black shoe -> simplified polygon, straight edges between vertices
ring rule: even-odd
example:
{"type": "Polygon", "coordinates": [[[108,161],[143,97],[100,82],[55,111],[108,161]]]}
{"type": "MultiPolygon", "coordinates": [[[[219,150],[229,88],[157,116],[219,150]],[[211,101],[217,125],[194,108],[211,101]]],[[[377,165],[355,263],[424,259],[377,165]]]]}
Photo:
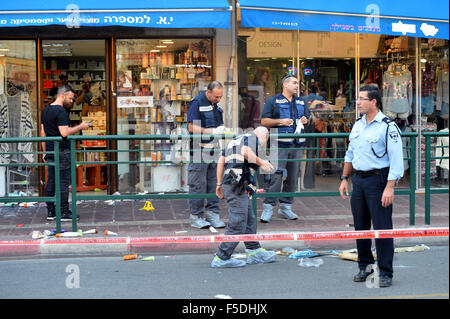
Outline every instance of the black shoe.
{"type": "Polygon", "coordinates": [[[388,287],[392,286],[392,277],[386,276],[380,276],[379,279],[379,287],[388,287]]]}
{"type": "Polygon", "coordinates": [[[47,218],[45,218],[49,221],[52,221],[56,219],[56,213],[53,211],[48,211],[47,218]]]}
{"type": "Polygon", "coordinates": [[[365,282],[368,276],[373,273],[373,270],[370,271],[372,272],[366,272],[365,270],[361,269],[358,274],[355,275],[353,279],[354,282],[365,282]]]}
{"type": "MultiPolygon", "coordinates": [[[[72,213],[70,210],[69,212],[62,214],[61,219],[61,221],[72,221],[72,213]]],[[[76,217],[77,221],[79,220],[79,216],[76,217]]]]}

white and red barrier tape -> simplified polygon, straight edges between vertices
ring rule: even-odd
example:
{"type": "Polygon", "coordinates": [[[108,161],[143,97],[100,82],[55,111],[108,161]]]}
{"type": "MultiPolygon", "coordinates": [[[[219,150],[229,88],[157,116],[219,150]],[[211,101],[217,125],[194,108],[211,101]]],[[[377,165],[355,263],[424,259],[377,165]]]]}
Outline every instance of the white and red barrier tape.
{"type": "Polygon", "coordinates": [[[404,229],[388,230],[348,231],[316,232],[282,233],[274,234],[224,235],[204,236],[163,236],[141,237],[119,237],[113,238],[109,237],[73,238],[59,238],[31,240],[6,240],[0,241],[0,246],[10,246],[45,245],[74,244],[126,244],[137,245],[152,244],[175,243],[211,243],[245,241],[268,241],[313,240],[327,240],[360,239],[394,238],[417,237],[428,237],[449,236],[449,227],[441,228],[404,229]]]}

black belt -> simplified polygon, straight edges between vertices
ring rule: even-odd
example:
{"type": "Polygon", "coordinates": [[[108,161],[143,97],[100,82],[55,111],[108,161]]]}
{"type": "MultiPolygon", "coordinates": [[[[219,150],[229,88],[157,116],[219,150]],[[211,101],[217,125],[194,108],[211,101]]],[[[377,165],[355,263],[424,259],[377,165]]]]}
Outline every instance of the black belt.
{"type": "Polygon", "coordinates": [[[389,169],[389,167],[385,167],[387,168],[368,170],[370,171],[353,170],[353,172],[363,178],[369,177],[377,175],[382,175],[382,173],[389,169]]]}

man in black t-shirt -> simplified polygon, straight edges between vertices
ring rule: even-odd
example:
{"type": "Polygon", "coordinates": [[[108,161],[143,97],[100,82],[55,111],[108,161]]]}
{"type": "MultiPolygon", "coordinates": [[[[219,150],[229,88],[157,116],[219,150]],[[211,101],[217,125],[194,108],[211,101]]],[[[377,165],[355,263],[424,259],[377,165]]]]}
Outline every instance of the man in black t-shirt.
{"type": "MultiPolygon", "coordinates": [[[[64,139],[59,145],[60,173],[61,212],[61,221],[72,221],[72,215],[69,209],[68,201],[70,178],[70,143],[66,137],[74,134],[89,127],[89,123],[84,122],[74,127],[70,127],[69,111],[73,105],[74,93],[71,87],[67,85],[63,85],[58,90],[56,100],[42,111],[41,118],[41,137],[60,136],[64,139]]],[[[55,195],[55,171],[54,166],[48,166],[48,170],[47,183],[45,189],[45,196],[52,197],[55,195]]],[[[47,207],[48,211],[47,220],[56,220],[55,202],[47,202],[47,207]]],[[[54,146],[53,142],[46,142],[41,144],[44,152],[54,151],[54,146]]],[[[42,159],[46,162],[54,162],[54,154],[44,154],[42,159]]]]}

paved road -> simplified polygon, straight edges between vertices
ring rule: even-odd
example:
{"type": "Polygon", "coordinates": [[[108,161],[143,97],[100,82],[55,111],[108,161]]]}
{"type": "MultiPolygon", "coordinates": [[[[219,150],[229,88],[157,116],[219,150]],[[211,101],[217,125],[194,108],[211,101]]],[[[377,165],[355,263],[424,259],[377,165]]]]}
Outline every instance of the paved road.
{"type": "Polygon", "coordinates": [[[123,261],[121,257],[89,257],[45,259],[0,259],[0,298],[79,298],[83,299],[100,298],[149,298],[192,299],[213,299],[220,294],[236,299],[300,299],[317,298],[321,299],[336,298],[427,298],[449,299],[449,246],[432,246],[430,250],[411,253],[396,253],[394,261],[394,285],[389,288],[370,288],[371,284],[355,283],[351,280],[357,269],[356,262],[342,260],[337,257],[329,256],[321,257],[324,262],[319,268],[304,268],[298,266],[298,260],[280,256],[275,263],[263,265],[251,265],[238,269],[215,269],[208,267],[213,255],[196,255],[156,256],[154,261],[131,260],[123,261]]]}

